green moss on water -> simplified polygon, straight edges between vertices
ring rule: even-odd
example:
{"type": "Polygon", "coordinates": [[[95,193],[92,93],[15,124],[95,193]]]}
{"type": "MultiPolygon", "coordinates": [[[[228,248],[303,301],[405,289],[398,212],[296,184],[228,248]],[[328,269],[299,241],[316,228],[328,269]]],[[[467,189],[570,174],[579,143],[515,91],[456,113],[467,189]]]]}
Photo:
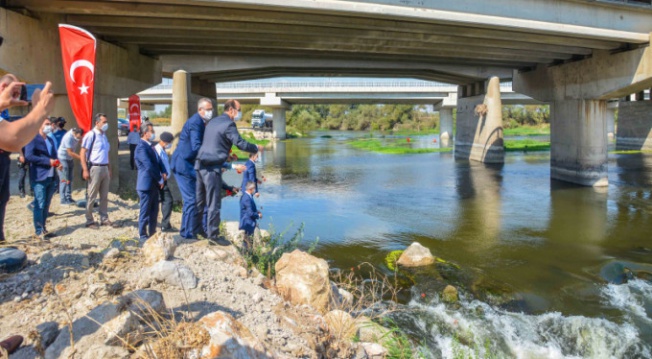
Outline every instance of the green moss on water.
{"type": "Polygon", "coordinates": [[[386,266],[392,271],[396,271],[396,263],[404,251],[402,250],[396,250],[391,252],[386,256],[385,261],[386,266]]]}
{"type": "Polygon", "coordinates": [[[530,139],[524,139],[522,140],[504,140],[505,151],[509,152],[522,151],[530,152],[535,151],[550,151],[550,142],[544,141],[538,141],[530,139]]]}
{"type": "Polygon", "coordinates": [[[419,154],[423,153],[446,152],[452,151],[452,148],[412,148],[410,143],[406,142],[399,142],[399,140],[393,141],[387,141],[384,143],[377,139],[369,138],[360,138],[348,143],[355,148],[362,150],[385,154],[419,154]]]}
{"type": "Polygon", "coordinates": [[[622,154],[626,155],[631,154],[652,154],[652,151],[648,150],[611,150],[613,151],[609,151],[609,153],[614,154],[622,154]]]}

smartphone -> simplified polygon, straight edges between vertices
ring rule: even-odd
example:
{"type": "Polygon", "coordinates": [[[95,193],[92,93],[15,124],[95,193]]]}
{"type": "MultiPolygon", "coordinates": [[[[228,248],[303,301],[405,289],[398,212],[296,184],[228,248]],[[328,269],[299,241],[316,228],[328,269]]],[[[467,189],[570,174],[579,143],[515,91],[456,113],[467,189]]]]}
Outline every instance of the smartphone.
{"type": "Polygon", "coordinates": [[[22,101],[28,101],[28,98],[27,87],[24,85],[21,86],[20,99],[22,101]]]}

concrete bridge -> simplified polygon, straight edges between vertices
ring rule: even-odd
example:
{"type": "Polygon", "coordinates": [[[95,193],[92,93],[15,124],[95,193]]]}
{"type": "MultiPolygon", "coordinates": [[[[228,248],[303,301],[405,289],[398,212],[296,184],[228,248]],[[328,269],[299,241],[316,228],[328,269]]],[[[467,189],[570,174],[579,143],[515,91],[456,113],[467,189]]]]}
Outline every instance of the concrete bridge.
{"type": "MultiPolygon", "coordinates": [[[[59,55],[42,60],[44,54],[60,54],[56,23],[68,23],[86,28],[99,37],[95,109],[116,117],[116,100],[160,83],[162,75],[174,77],[173,121],[177,129],[194,109],[198,96],[216,97],[215,83],[285,76],[342,76],[422,79],[458,84],[456,157],[485,161],[501,161],[501,139],[497,121],[489,121],[499,103],[495,98],[500,91],[488,79],[494,75],[502,81],[513,80],[514,91],[551,105],[551,177],[585,185],[607,185],[606,118],[607,101],[638,93],[652,86],[652,51],[649,46],[652,29],[652,5],[649,0],[497,0],[489,2],[473,0],[441,1],[419,0],[133,0],[84,1],[80,0],[1,0],[0,5],[0,34],[5,39],[0,52],[1,69],[32,83],[54,80],[58,96],[66,97],[59,55]]],[[[646,117],[632,126],[632,143],[647,147],[651,120],[646,117]]],[[[632,101],[630,115],[651,113],[648,100],[632,101]]],[[[73,118],[66,101],[58,101],[57,114],[73,118]]],[[[269,99],[269,103],[283,107],[282,101],[269,99]]],[[[626,122],[621,110],[620,130],[626,122]]]]}

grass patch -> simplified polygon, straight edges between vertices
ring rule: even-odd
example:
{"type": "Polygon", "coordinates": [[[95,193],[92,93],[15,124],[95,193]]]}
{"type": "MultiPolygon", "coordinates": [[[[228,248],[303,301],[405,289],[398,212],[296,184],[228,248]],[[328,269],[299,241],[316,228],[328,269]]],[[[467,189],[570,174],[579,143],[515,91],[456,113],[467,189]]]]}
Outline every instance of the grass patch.
{"type": "Polygon", "coordinates": [[[609,151],[609,153],[614,154],[652,154],[652,151],[650,150],[611,150],[613,151],[609,151]]]}
{"type": "Polygon", "coordinates": [[[170,126],[171,124],[171,119],[169,118],[164,118],[160,117],[162,118],[150,118],[149,122],[150,121],[154,126],[170,126]]]}
{"type": "Polygon", "coordinates": [[[523,140],[504,140],[505,151],[510,152],[522,151],[526,152],[539,151],[550,151],[550,142],[544,141],[539,141],[528,139],[523,140]]]}
{"type": "Polygon", "coordinates": [[[402,143],[397,141],[393,141],[384,143],[377,139],[362,138],[351,141],[349,144],[355,148],[362,150],[385,154],[416,154],[440,152],[448,152],[452,151],[452,148],[412,148],[410,143],[402,143]]]}
{"type": "Polygon", "coordinates": [[[508,128],[503,130],[504,136],[533,136],[546,135],[550,135],[550,128],[549,124],[544,126],[524,126],[513,128],[508,128]]]}
{"type": "Polygon", "coordinates": [[[402,130],[388,131],[387,133],[394,135],[405,136],[415,136],[424,135],[439,134],[440,132],[438,128],[433,128],[429,129],[425,129],[420,131],[418,130],[407,130],[409,129],[402,130]]]}
{"type": "MultiPolygon", "coordinates": [[[[271,141],[266,139],[260,140],[255,139],[253,133],[249,133],[242,137],[246,140],[246,141],[255,145],[257,145],[266,146],[271,141]]],[[[236,147],[234,145],[232,148],[233,153],[237,155],[239,159],[241,159],[245,160],[249,158],[249,153],[247,152],[242,151],[236,147]]]]}

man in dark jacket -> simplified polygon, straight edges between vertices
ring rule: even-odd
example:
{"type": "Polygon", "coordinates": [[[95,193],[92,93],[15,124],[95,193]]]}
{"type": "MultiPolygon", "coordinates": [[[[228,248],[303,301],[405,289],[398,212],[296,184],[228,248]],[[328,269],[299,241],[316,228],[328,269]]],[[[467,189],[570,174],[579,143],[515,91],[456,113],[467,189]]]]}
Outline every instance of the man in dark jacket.
{"type": "Polygon", "coordinates": [[[163,188],[164,181],[163,176],[156,153],[149,141],[153,141],[155,137],[153,126],[149,123],[142,125],[140,131],[141,139],[135,150],[135,161],[138,172],[136,188],[140,199],[139,230],[139,235],[141,240],[151,237],[156,231],[159,208],[159,190],[163,188]]]}
{"type": "Polygon", "coordinates": [[[246,247],[251,250],[253,241],[252,235],[253,236],[256,225],[258,219],[262,218],[262,213],[258,211],[253,196],[255,192],[256,184],[255,182],[249,181],[243,187],[244,192],[240,200],[240,216],[239,229],[244,230],[245,234],[244,242],[246,247]]]}
{"type": "Polygon", "coordinates": [[[204,206],[208,206],[207,221],[207,238],[214,241],[218,241],[220,220],[222,177],[222,167],[229,157],[229,153],[233,145],[246,152],[255,153],[263,149],[261,145],[256,146],[242,139],[234,122],[240,115],[240,104],[234,100],[227,100],[224,105],[224,113],[220,116],[213,119],[209,122],[205,130],[202,145],[198,153],[195,168],[197,170],[196,205],[194,226],[195,234],[200,233],[204,206]]]}
{"type": "Polygon", "coordinates": [[[55,170],[61,166],[57,158],[57,152],[56,145],[53,139],[47,136],[51,129],[51,124],[48,118],[43,123],[39,133],[35,137],[25,148],[25,158],[30,164],[29,173],[34,192],[34,202],[33,219],[36,236],[42,240],[46,240],[50,235],[46,228],[46,224],[51,200],[57,184],[54,179],[55,170]]]}
{"type": "MultiPolygon", "coordinates": [[[[172,156],[171,163],[172,172],[176,177],[177,184],[181,193],[183,202],[182,219],[180,229],[180,235],[185,239],[195,238],[193,223],[195,217],[196,199],[196,180],[197,176],[194,168],[196,157],[202,144],[206,123],[213,117],[213,105],[211,100],[207,98],[203,98],[198,101],[198,112],[189,118],[183,127],[179,137],[179,141],[177,147],[172,156]]],[[[204,213],[203,210],[198,213],[204,213]]]]}

